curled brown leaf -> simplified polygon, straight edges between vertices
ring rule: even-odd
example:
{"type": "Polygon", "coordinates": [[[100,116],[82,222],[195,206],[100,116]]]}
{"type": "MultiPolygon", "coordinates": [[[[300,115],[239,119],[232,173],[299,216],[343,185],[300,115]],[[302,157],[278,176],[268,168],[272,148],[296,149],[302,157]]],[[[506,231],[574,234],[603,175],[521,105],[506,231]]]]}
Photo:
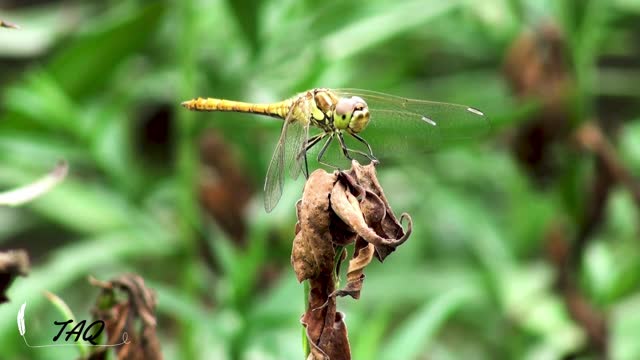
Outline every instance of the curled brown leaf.
{"type": "Polygon", "coordinates": [[[332,206],[337,215],[346,223],[360,236],[375,246],[378,259],[382,261],[399,246],[407,240],[412,230],[412,222],[409,214],[402,214],[400,220],[397,219],[392,210],[377,179],[374,164],[363,166],[354,161],[351,171],[342,173],[343,182],[336,186],[332,195],[332,206]],[[408,222],[406,231],[401,225],[401,221],[406,218],[408,222]],[[356,201],[357,194],[362,194],[362,201],[356,201]],[[349,190],[354,189],[353,184],[357,184],[356,194],[349,190]],[[347,184],[351,184],[350,188],[346,188],[347,184]]]}
{"type": "Polygon", "coordinates": [[[360,238],[356,241],[353,258],[350,260],[347,272],[347,283],[345,287],[334,292],[331,296],[350,296],[355,299],[359,299],[365,276],[364,270],[373,258],[375,251],[374,245],[367,243],[364,239],[360,238]]]}
{"type": "Polygon", "coordinates": [[[306,331],[311,350],[308,359],[350,360],[350,351],[344,315],[336,310],[336,296],[349,296],[359,299],[365,275],[364,270],[376,254],[380,262],[408,239],[411,232],[411,218],[406,214],[396,218],[376,177],[374,165],[362,166],[354,161],[350,171],[330,174],[320,170],[314,172],[307,181],[302,198],[297,205],[298,220],[292,253],[292,264],[299,281],[309,279],[310,289],[307,310],[300,320],[306,331]],[[342,247],[355,243],[353,257],[349,262],[346,287],[336,291],[339,268],[347,253],[342,247]],[[402,227],[401,222],[406,218],[409,222],[406,230],[402,227]]]}
{"type": "Polygon", "coordinates": [[[297,227],[298,231],[294,240],[291,261],[299,281],[304,281],[332,271],[335,254],[329,229],[331,215],[329,211],[329,196],[332,187],[338,176],[318,170],[311,174],[305,186],[303,198],[297,205],[298,221],[297,227]]]}
{"type": "MultiPolygon", "coordinates": [[[[107,337],[107,344],[114,344],[122,342],[123,334],[127,333],[128,342],[115,348],[118,360],[134,360],[143,359],[158,360],[162,359],[159,341],[156,334],[156,319],[155,314],[156,298],[154,292],[145,286],[143,278],[134,274],[126,274],[107,282],[100,281],[93,278],[88,279],[91,284],[102,289],[93,311],[95,319],[104,320],[107,337]],[[126,293],[126,300],[120,302],[116,292],[126,293]]],[[[94,359],[101,359],[107,348],[100,348],[90,357],[94,359]]]]}

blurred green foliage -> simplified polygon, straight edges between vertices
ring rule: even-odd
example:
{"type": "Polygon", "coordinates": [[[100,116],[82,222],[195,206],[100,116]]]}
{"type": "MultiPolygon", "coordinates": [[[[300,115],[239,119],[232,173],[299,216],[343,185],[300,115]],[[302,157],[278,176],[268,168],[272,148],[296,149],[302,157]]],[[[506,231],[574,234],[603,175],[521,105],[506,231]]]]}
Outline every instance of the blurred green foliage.
{"type": "MultiPolygon", "coordinates": [[[[569,233],[577,231],[570,220],[580,210],[580,201],[567,201],[563,194],[574,192],[579,200],[585,197],[594,159],[584,154],[571,159],[573,182],[557,181],[544,191],[536,187],[511,157],[502,139],[526,120],[523,107],[511,93],[500,70],[508,49],[521,32],[547,20],[556,23],[565,34],[576,84],[578,120],[599,117],[606,127],[615,128],[614,140],[625,166],[640,175],[640,21],[639,0],[540,1],[528,0],[447,1],[425,0],[279,1],[34,1],[32,5],[0,8],[0,18],[21,25],[21,30],[0,29],[0,184],[6,190],[35,179],[59,159],[68,160],[71,174],[55,190],[24,208],[0,209],[0,248],[28,248],[34,264],[30,277],[18,280],[8,292],[13,302],[0,306],[0,359],[57,359],[78,357],[76,349],[26,349],[16,330],[15,316],[21,303],[28,301],[27,321],[31,344],[49,343],[50,325],[58,314],[41,293],[47,289],[67,301],[78,318],[87,318],[97,291],[85,282],[89,273],[104,280],[124,272],[138,272],[158,294],[159,330],[166,359],[302,359],[299,317],[304,310],[302,285],[297,284],[288,262],[295,221],[294,202],[301,195],[302,182],[288,181],[280,204],[272,214],[263,213],[261,185],[281,124],[270,119],[234,114],[188,113],[178,103],[200,95],[258,102],[278,100],[313,87],[355,87],[417,98],[473,104],[492,118],[493,136],[431,154],[407,152],[404,161],[380,165],[379,176],[394,210],[410,212],[415,222],[412,238],[382,264],[370,265],[360,301],[341,299],[339,305],[346,315],[354,359],[493,359],[497,358],[558,359],[588,348],[589,339],[554,288],[555,267],[546,259],[544,238],[551,221],[567,219],[569,233]],[[205,130],[221,134],[256,194],[243,216],[247,224],[246,246],[239,246],[201,208],[196,185],[203,179],[197,144],[205,130]],[[163,108],[168,109],[168,137],[158,147],[145,141],[144,126],[163,108]],[[603,99],[617,99],[625,107],[598,108],[603,99]],[[612,56],[632,60],[621,65],[600,60],[612,56]]],[[[588,297],[607,318],[609,354],[612,359],[640,359],[640,286],[639,211],[628,192],[619,187],[607,203],[604,223],[587,247],[576,279],[588,297]]],[[[597,358],[596,353],[587,351],[584,358],[597,358]]]]}

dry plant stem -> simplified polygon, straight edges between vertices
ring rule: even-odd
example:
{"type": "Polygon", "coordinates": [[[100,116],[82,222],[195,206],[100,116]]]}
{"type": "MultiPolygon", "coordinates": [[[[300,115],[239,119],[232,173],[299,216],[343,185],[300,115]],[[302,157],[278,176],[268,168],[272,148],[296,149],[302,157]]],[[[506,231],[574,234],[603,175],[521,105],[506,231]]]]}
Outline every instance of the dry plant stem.
{"type": "Polygon", "coordinates": [[[592,152],[604,163],[605,167],[615,180],[627,188],[630,192],[638,208],[640,208],[640,181],[634,178],[631,172],[622,162],[613,146],[601,129],[595,121],[587,123],[578,129],[575,136],[577,141],[580,146],[592,152]]]}
{"type": "Polygon", "coordinates": [[[554,223],[550,227],[546,235],[547,252],[549,259],[556,269],[556,286],[565,303],[570,316],[583,328],[588,338],[588,347],[604,357],[607,353],[607,346],[608,330],[605,316],[597,308],[592,305],[584,294],[580,290],[575,281],[574,267],[571,259],[577,257],[574,253],[581,250],[579,247],[572,247],[567,237],[566,230],[563,226],[558,223],[554,223]]]}
{"type": "Polygon", "coordinates": [[[547,235],[547,242],[551,259],[557,270],[556,286],[566,305],[567,310],[574,321],[582,327],[589,340],[586,346],[582,351],[586,354],[594,352],[605,358],[608,347],[608,329],[606,316],[593,305],[581,290],[576,279],[585,250],[595,230],[603,220],[606,201],[613,185],[617,183],[625,187],[631,194],[636,204],[640,209],[640,184],[620,159],[614,147],[602,130],[594,121],[586,123],[576,130],[573,135],[574,140],[580,148],[594,154],[596,159],[595,180],[590,193],[584,217],[578,227],[576,237],[573,241],[569,241],[566,229],[558,224],[552,224],[547,235]]]}
{"type": "Polygon", "coordinates": [[[589,123],[572,133],[573,103],[575,99],[575,78],[571,71],[566,41],[560,27],[552,23],[542,23],[532,31],[524,32],[511,47],[505,65],[505,74],[513,92],[519,99],[539,101],[541,107],[538,113],[530,118],[528,122],[517,130],[513,149],[517,160],[538,185],[548,185],[554,174],[561,171],[554,155],[554,144],[567,149],[572,135],[581,148],[595,153],[597,159],[595,181],[589,194],[583,217],[577,225],[578,229],[575,240],[569,241],[568,231],[558,222],[552,223],[546,236],[549,256],[556,269],[556,290],[564,300],[569,314],[583,329],[588,338],[589,347],[585,354],[595,351],[602,357],[606,356],[607,342],[607,331],[605,317],[588,300],[581,292],[576,279],[581,260],[588,242],[604,217],[604,207],[613,183],[618,182],[627,187],[633,194],[635,201],[640,205],[640,189],[628,170],[623,166],[612,146],[598,127],[589,123]]]}
{"type": "Polygon", "coordinates": [[[336,309],[336,297],[348,295],[355,299],[359,298],[364,279],[364,269],[376,255],[380,262],[406,240],[411,232],[411,218],[405,214],[400,218],[409,220],[406,232],[391,209],[376,178],[374,165],[362,166],[354,161],[350,171],[329,173],[321,170],[315,171],[307,181],[302,198],[297,205],[298,222],[292,252],[292,264],[300,282],[308,280],[309,288],[306,312],[301,319],[309,347],[308,359],[350,360],[350,350],[344,316],[336,309]],[[343,289],[337,289],[340,267],[346,256],[345,246],[354,244],[354,252],[347,271],[347,283],[343,289]]]}
{"type": "Polygon", "coordinates": [[[574,134],[574,138],[580,147],[596,155],[596,180],[585,219],[578,230],[577,238],[571,244],[567,239],[566,231],[555,225],[548,237],[548,243],[553,245],[552,258],[557,270],[557,286],[565,301],[568,310],[572,318],[583,328],[589,339],[590,347],[601,355],[606,357],[608,346],[607,340],[608,329],[605,315],[598,311],[581,292],[576,283],[575,277],[588,242],[594,229],[601,221],[604,214],[604,206],[612,184],[618,183],[624,186],[631,194],[636,204],[640,209],[640,182],[634,178],[631,172],[620,159],[614,147],[602,130],[594,121],[583,124],[574,134]]]}
{"type": "MultiPolygon", "coordinates": [[[[307,331],[304,326],[302,329],[302,341],[303,353],[305,358],[309,356],[310,352],[310,348],[309,339],[307,335],[307,331]]],[[[310,286],[309,281],[304,281],[303,285],[304,297],[303,295],[305,309],[305,313],[309,311],[309,300],[310,286]]]]}
{"type": "Polygon", "coordinates": [[[585,249],[595,233],[603,225],[606,214],[606,204],[616,181],[611,172],[607,170],[607,165],[603,162],[601,158],[596,158],[593,183],[590,186],[587,199],[581,221],[576,232],[575,238],[572,244],[572,251],[569,260],[569,265],[574,272],[579,270],[585,249]]]}

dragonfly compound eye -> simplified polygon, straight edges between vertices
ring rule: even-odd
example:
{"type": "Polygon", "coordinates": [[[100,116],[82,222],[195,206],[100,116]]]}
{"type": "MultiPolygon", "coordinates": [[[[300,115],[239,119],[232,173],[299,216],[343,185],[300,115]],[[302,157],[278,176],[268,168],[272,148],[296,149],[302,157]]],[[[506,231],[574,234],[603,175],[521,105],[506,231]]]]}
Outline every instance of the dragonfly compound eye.
{"type": "Polygon", "coordinates": [[[354,133],[358,133],[364,130],[368,124],[370,119],[370,115],[367,104],[362,98],[353,96],[352,99],[355,103],[354,110],[352,114],[351,120],[348,126],[350,130],[354,133]]]}
{"type": "Polygon", "coordinates": [[[356,133],[361,131],[365,128],[369,121],[370,116],[366,102],[362,98],[355,96],[348,98],[341,98],[336,105],[334,119],[334,125],[337,129],[344,130],[348,128],[352,131],[356,133]]]}

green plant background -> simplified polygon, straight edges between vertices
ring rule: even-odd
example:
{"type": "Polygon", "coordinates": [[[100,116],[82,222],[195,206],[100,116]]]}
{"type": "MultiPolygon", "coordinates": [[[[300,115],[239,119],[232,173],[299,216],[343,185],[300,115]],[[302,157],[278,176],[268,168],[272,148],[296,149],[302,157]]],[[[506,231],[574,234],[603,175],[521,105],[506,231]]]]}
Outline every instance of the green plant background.
{"type": "MultiPolygon", "coordinates": [[[[192,113],[180,108],[180,102],[200,95],[257,101],[275,101],[312,87],[355,87],[426,99],[473,104],[492,118],[492,136],[431,154],[407,152],[403,160],[379,167],[379,177],[394,209],[411,213],[415,230],[410,240],[383,263],[369,266],[361,300],[339,299],[339,308],[345,312],[354,359],[558,359],[580,352],[589,344],[583,328],[570,317],[562,298],[554,289],[554,267],[546,260],[544,238],[550,221],[579,213],[594,158],[582,154],[571,162],[576,181],[558,181],[542,192],[516,164],[504,143],[505,135],[522,124],[522,109],[509,90],[501,70],[507,50],[523,30],[542,21],[555,21],[566,35],[577,86],[576,112],[607,121],[608,113],[599,112],[598,100],[609,97],[625,100],[625,114],[615,134],[615,145],[627,167],[640,175],[640,2],[636,0],[607,0],[364,1],[225,0],[123,1],[31,1],[29,6],[10,1],[0,11],[0,18],[21,25],[21,30],[0,29],[0,185],[7,190],[37,178],[61,158],[70,162],[70,177],[50,193],[22,208],[0,208],[0,247],[29,249],[33,266],[29,277],[16,280],[9,292],[11,302],[0,306],[0,359],[57,359],[78,357],[77,349],[27,349],[18,335],[15,318],[20,305],[27,301],[27,336],[32,344],[50,343],[51,322],[61,316],[42,294],[45,289],[61,296],[79,318],[87,318],[98,291],[85,281],[89,274],[105,280],[125,272],[138,272],[158,295],[159,334],[166,359],[302,359],[300,316],[304,310],[302,285],[298,284],[288,261],[295,223],[295,202],[300,196],[303,182],[288,181],[280,205],[269,215],[262,209],[262,181],[282,123],[249,115],[192,113]],[[206,129],[221,134],[256,192],[244,215],[247,226],[246,246],[239,246],[201,209],[195,186],[201,179],[198,141],[206,129]],[[140,146],[142,124],[161,108],[170,120],[169,140],[158,148],[140,146]],[[630,65],[605,67],[597,61],[608,54],[635,59],[630,65]],[[204,259],[204,253],[213,254],[214,269],[204,259]],[[566,201],[565,194],[574,194],[575,201],[566,201]]],[[[627,190],[616,188],[607,203],[604,224],[589,242],[576,280],[587,297],[607,317],[609,354],[612,359],[640,359],[640,271],[639,212],[627,190]]],[[[598,358],[588,350],[582,358],[598,358]]],[[[395,141],[391,133],[383,141],[395,141]]]]}

